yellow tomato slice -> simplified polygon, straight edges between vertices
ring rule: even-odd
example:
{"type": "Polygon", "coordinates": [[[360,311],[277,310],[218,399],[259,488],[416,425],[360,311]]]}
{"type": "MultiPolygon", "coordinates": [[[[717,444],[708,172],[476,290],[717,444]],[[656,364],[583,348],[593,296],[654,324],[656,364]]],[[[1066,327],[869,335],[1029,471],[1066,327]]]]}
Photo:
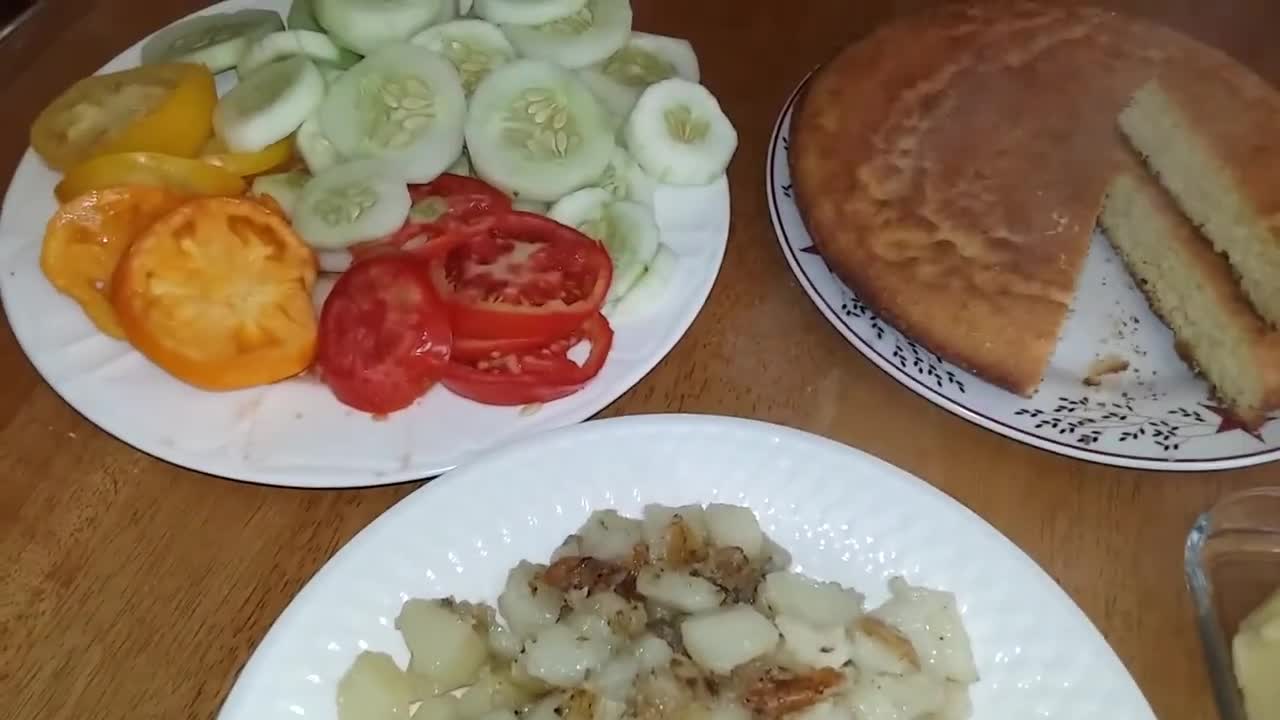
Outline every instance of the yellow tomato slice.
{"type": "Polygon", "coordinates": [[[70,170],[55,188],[55,195],[63,203],[86,192],[112,187],[138,185],[165,187],[191,195],[218,196],[242,195],[247,187],[242,178],[223,169],[199,160],[155,153],[138,152],[99,156],[70,170]]]}
{"type": "Polygon", "coordinates": [[[118,266],[112,288],[112,302],[129,341],[156,364],[180,380],[207,390],[231,390],[271,383],[298,374],[312,364],[318,328],[311,297],[317,270],[314,255],[284,219],[251,200],[240,198],[201,198],[189,201],[156,221],[132,244],[118,266]]]}
{"type": "Polygon", "coordinates": [[[141,187],[111,189],[87,194],[61,207],[48,224],[40,258],[42,270],[53,286],[79,303],[93,323],[104,333],[122,340],[125,336],[110,302],[111,279],[120,259],[136,236],[158,218],[182,203],[185,197],[166,189],[141,187]]]}
{"type": "Polygon", "coordinates": [[[31,128],[31,145],[53,169],[65,170],[99,155],[129,152],[156,152],[183,157],[194,157],[212,133],[212,113],[217,100],[214,78],[207,68],[199,65],[173,63],[143,66],[129,70],[88,77],[76,83],[42,111],[31,128]]]}
{"type": "Polygon", "coordinates": [[[234,153],[227,149],[224,143],[215,136],[205,146],[201,153],[200,159],[205,162],[214,165],[240,177],[249,177],[272,171],[285,165],[293,159],[294,143],[292,135],[257,152],[247,153],[234,153]]]}

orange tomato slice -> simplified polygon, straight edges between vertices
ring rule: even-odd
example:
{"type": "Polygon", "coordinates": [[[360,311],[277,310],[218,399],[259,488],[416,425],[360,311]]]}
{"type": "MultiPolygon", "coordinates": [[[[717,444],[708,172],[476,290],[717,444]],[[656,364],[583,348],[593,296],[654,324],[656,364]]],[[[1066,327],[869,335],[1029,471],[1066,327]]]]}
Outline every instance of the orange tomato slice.
{"type": "Polygon", "coordinates": [[[223,169],[239,177],[249,177],[265,173],[282,167],[292,159],[294,154],[294,142],[291,136],[277,142],[257,152],[237,153],[230,151],[221,140],[214,136],[205,146],[201,153],[200,160],[223,169]]]}
{"type": "Polygon", "coordinates": [[[191,195],[230,196],[243,194],[247,186],[242,178],[226,170],[199,160],[156,153],[143,153],[139,152],[99,156],[71,169],[55,188],[55,195],[62,203],[89,191],[119,186],[136,185],[167,187],[191,195]]]}
{"type": "Polygon", "coordinates": [[[217,98],[213,75],[204,66],[182,63],[151,65],[85,78],[74,84],[42,111],[33,124],[30,135],[32,147],[54,169],[65,170],[98,155],[128,152],[156,152],[186,157],[194,157],[212,133],[212,114],[217,98]]]}
{"type": "Polygon", "coordinates": [[[125,335],[110,301],[111,279],[120,259],[136,236],[154,221],[183,202],[184,196],[162,188],[124,187],[89,193],[61,207],[47,225],[40,260],[42,270],[54,287],[77,302],[102,333],[124,340],[125,335]]]}
{"type": "Polygon", "coordinates": [[[128,249],[113,278],[112,301],[127,337],[138,350],[171,375],[191,385],[210,390],[232,390],[271,383],[298,374],[312,364],[318,329],[311,295],[317,272],[315,256],[284,219],[251,200],[239,198],[200,198],[185,203],[151,225],[128,249]]]}

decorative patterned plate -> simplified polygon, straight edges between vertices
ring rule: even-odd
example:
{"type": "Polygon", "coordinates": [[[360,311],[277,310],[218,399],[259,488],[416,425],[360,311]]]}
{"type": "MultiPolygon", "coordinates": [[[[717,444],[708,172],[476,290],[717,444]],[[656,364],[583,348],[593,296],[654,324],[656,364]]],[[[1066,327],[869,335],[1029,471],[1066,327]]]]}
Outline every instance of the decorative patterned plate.
{"type": "MultiPolygon", "coordinates": [[[[128,444],[167,461],[210,474],[265,484],[307,487],[369,486],[424,478],[443,472],[483,451],[528,434],[581,421],[600,411],[646,375],[676,344],[703,306],[721,267],[730,219],[729,191],[726,179],[698,188],[658,187],[654,205],[663,240],[678,256],[666,291],[649,307],[612,316],[615,344],[601,373],[578,394],[534,409],[485,406],[462,399],[437,386],[412,407],[381,421],[341,406],[323,385],[306,377],[235,393],[205,393],[174,380],[127,346],[98,332],[73,301],[55,291],[38,267],[43,229],[56,208],[52,192],[57,177],[29,150],[12,179],[0,216],[0,293],[12,330],[29,359],[52,388],[91,422],[128,444]]],[[[258,6],[286,13],[289,0],[236,0],[211,6],[199,14],[258,6]]],[[[104,67],[104,72],[138,65],[140,42],[104,67]]],[[[218,78],[224,91],[230,72],[218,78]]]]}
{"type": "Polygon", "coordinates": [[[871,606],[885,600],[887,577],[902,573],[908,581],[955,592],[971,640],[981,680],[972,688],[973,717],[988,720],[1123,718],[1153,720],[1155,716],[1128,672],[1087,617],[1036,564],[982,519],[918,478],[853,448],[798,431],[754,421],[704,416],[659,415],[602,420],[549,432],[490,454],[417,490],[359,534],[318,572],[280,616],[242,670],[219,714],[220,720],[335,719],[336,684],[358,652],[367,648],[391,653],[403,666],[409,656],[393,622],[406,598],[449,595],[468,600],[495,600],[509,569],[521,559],[544,558],[595,509],[612,508],[635,517],[646,503],[682,504],[728,502],[752,507],[770,536],[791,552],[797,569],[823,579],[838,580],[865,592],[871,606]]]}
{"type": "Polygon", "coordinates": [[[1008,437],[1057,454],[1112,465],[1156,470],[1199,471],[1249,466],[1280,458],[1280,424],[1272,420],[1257,431],[1245,430],[1231,414],[1216,404],[1209,387],[1175,353],[1172,335],[1150,309],[1103,234],[1095,232],[1083,275],[1054,357],[1036,394],[1028,400],[1000,389],[941,359],[880,319],[832,273],[815,249],[794,201],[787,157],[792,113],[800,88],[788,100],[774,130],[767,160],[767,192],[774,226],[785,257],[803,287],[824,315],[857,350],[907,388],[960,417],[1008,437]],[[1097,386],[1084,383],[1098,364],[1114,360],[1128,363],[1124,371],[1095,377],[1097,386]]]}

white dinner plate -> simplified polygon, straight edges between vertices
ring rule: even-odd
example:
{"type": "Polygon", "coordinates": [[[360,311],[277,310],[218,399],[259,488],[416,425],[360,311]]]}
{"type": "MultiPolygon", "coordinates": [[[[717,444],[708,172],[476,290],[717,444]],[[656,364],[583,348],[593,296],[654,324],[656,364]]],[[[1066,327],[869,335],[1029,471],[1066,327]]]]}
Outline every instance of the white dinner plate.
{"type": "Polygon", "coordinates": [[[787,157],[792,113],[800,89],[785,104],[773,133],[767,159],[766,182],[772,220],[786,260],[815,305],[852,346],[909,390],[967,420],[1005,436],[1057,454],[1112,465],[1156,470],[1197,471],[1243,467],[1280,459],[1280,424],[1271,420],[1257,431],[1248,431],[1213,399],[1210,387],[1176,355],[1172,334],[1153,313],[1101,231],[1095,233],[1073,305],[1042,383],[1032,398],[1024,398],[992,385],[937,356],[878,317],[828,267],[816,250],[793,198],[790,169],[787,157]],[[1096,361],[1117,358],[1130,364],[1123,372],[1101,377],[1097,387],[1084,384],[1096,361]]]}
{"type": "MultiPolygon", "coordinates": [[[[700,188],[659,187],[655,209],[664,242],[676,249],[675,271],[664,294],[645,310],[612,316],[615,344],[601,373],[579,393],[534,409],[485,406],[462,399],[437,386],[410,408],[381,421],[341,405],[322,384],[306,377],[234,393],[209,393],[189,387],[161,371],[126,344],[101,334],[73,301],[57,292],[42,274],[38,261],[44,229],[56,206],[52,191],[57,177],[29,150],[12,180],[0,216],[0,294],[14,334],[33,365],[54,390],[91,422],[128,444],[167,461],[213,475],[272,485],[311,487],[371,486],[424,478],[446,471],[483,451],[531,433],[579,422],[599,412],[645,376],[685,333],[707,299],[721,266],[730,222],[729,190],[725,178],[700,188]]],[[[261,7],[287,12],[288,0],[234,0],[212,6],[199,14],[261,7]]],[[[139,63],[139,43],[104,66],[103,71],[124,69],[139,63]]],[[[232,82],[228,72],[218,78],[223,89],[232,82]]]]}
{"type": "Polygon", "coordinates": [[[522,559],[543,560],[596,509],[612,508],[636,517],[647,502],[677,505],[718,501],[750,506],[772,538],[793,554],[795,569],[823,579],[840,581],[866,593],[869,606],[884,601],[888,577],[901,574],[910,582],[956,593],[982,679],[972,688],[973,717],[985,720],[1155,718],[1142,694],[1102,636],[1069,598],[1037,565],[983,520],[918,478],[855,449],[799,431],[754,421],[706,416],[662,415],[609,419],[558,430],[504,448],[423,486],[361,532],[323,567],[279,617],[243,669],[221,711],[220,720],[335,719],[336,683],[357,654],[365,648],[389,652],[404,666],[408,654],[392,622],[406,598],[453,596],[459,599],[494,601],[509,569],[522,559]]]}

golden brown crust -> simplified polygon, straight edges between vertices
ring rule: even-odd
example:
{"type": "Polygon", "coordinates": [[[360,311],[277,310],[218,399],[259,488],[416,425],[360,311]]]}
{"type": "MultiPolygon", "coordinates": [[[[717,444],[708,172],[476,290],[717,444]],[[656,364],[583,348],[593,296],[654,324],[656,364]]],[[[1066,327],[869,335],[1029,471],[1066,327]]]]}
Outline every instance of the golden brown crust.
{"type": "Polygon", "coordinates": [[[1033,393],[1053,352],[1086,255],[1105,188],[1124,148],[1114,120],[1136,87],[1149,80],[1164,61],[1199,47],[1193,41],[1148,23],[1090,8],[1053,7],[1021,2],[975,6],[946,6],[890,24],[845,50],[814,76],[793,117],[790,160],[798,206],[818,249],[834,272],[880,315],[932,351],[995,384],[1023,395],[1033,393]]]}

